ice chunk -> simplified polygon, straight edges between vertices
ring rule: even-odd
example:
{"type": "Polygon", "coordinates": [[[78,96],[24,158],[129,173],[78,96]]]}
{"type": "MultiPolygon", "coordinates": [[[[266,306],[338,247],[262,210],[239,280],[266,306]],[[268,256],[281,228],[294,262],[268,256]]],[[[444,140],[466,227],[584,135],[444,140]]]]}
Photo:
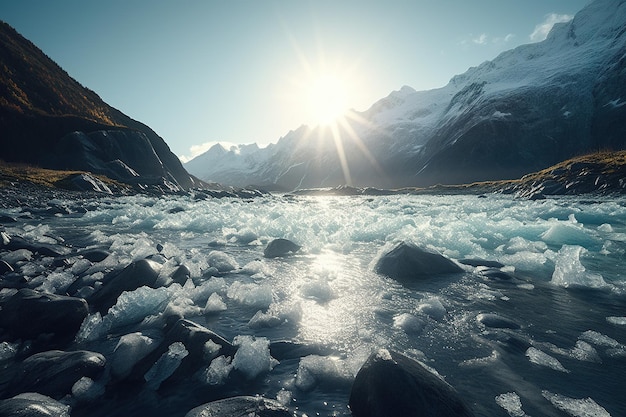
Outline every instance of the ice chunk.
{"type": "Polygon", "coordinates": [[[285,324],[292,324],[300,322],[302,315],[302,308],[300,303],[284,303],[280,304],[272,303],[266,313],[260,310],[252,317],[248,323],[249,327],[253,328],[274,327],[285,324]]]}
{"type": "Polygon", "coordinates": [[[168,347],[168,351],[161,356],[144,376],[146,382],[148,387],[154,390],[157,390],[163,382],[173,374],[180,365],[182,361],[189,353],[186,349],[184,344],[180,342],[175,342],[168,347]]]}
{"type": "Polygon", "coordinates": [[[523,417],[528,415],[522,410],[522,404],[519,396],[514,392],[507,393],[501,394],[495,397],[495,400],[498,405],[507,411],[508,415],[512,417],[523,417]]]}
{"type": "Polygon", "coordinates": [[[102,396],[105,392],[105,388],[103,384],[98,382],[93,381],[91,378],[84,376],[74,383],[71,390],[72,394],[78,401],[83,402],[87,402],[92,401],[102,396]]]}
{"type": "Polygon", "coordinates": [[[613,232],[613,228],[610,224],[606,223],[602,224],[603,225],[598,226],[598,231],[604,232],[607,233],[611,233],[613,232]]]}
{"type": "Polygon", "coordinates": [[[429,316],[435,320],[442,320],[447,312],[439,297],[431,297],[424,300],[418,304],[417,309],[420,312],[425,314],[429,316]]]}
{"type": "Polygon", "coordinates": [[[291,400],[292,402],[293,395],[291,391],[286,390],[283,388],[277,393],[276,398],[279,403],[286,407],[290,406],[291,400]]]}
{"type": "Polygon", "coordinates": [[[321,302],[325,302],[329,301],[334,298],[334,292],[327,280],[323,278],[310,282],[304,283],[300,288],[300,293],[306,298],[310,298],[321,302]]]}
{"type": "Polygon", "coordinates": [[[209,297],[204,308],[204,313],[207,314],[223,311],[227,309],[227,306],[220,295],[214,292],[209,297]]]}
{"type": "Polygon", "coordinates": [[[207,384],[212,385],[222,385],[226,380],[228,376],[233,368],[230,357],[226,357],[222,355],[217,357],[211,362],[209,366],[206,370],[201,376],[201,380],[207,384]]]}
{"type": "Polygon", "coordinates": [[[589,330],[582,333],[579,339],[586,341],[597,346],[601,346],[615,348],[622,346],[618,341],[610,337],[593,330],[589,330]]]}
{"type": "Polygon", "coordinates": [[[278,361],[271,357],[269,347],[269,340],[265,338],[255,338],[251,336],[238,336],[234,338],[233,344],[239,347],[233,358],[232,364],[235,369],[241,372],[249,379],[253,379],[263,373],[271,371],[278,361]]]}
{"type": "Polygon", "coordinates": [[[255,278],[260,278],[270,276],[272,275],[272,269],[267,264],[260,260],[255,260],[250,262],[243,267],[241,271],[242,273],[247,274],[255,278]]]}
{"type": "Polygon", "coordinates": [[[239,266],[235,259],[231,256],[223,252],[219,251],[211,251],[208,256],[208,261],[210,266],[215,267],[218,271],[222,273],[231,271],[239,268],[239,266]]]}
{"type": "Polygon", "coordinates": [[[354,377],[346,362],[336,357],[321,356],[315,355],[310,355],[301,359],[296,375],[295,384],[300,390],[307,391],[312,389],[319,384],[342,385],[350,383],[354,377]]]}
{"type": "Polygon", "coordinates": [[[269,308],[273,300],[273,293],[270,285],[266,284],[261,285],[253,283],[242,283],[239,281],[235,281],[229,288],[227,292],[228,297],[241,303],[249,306],[261,308],[269,308]]]}
{"type": "Polygon", "coordinates": [[[402,330],[408,334],[412,334],[421,333],[425,326],[424,320],[408,313],[405,313],[394,316],[393,321],[393,326],[402,330]]]}
{"type": "Polygon", "coordinates": [[[547,400],[551,402],[554,407],[568,414],[573,417],[612,417],[605,409],[590,398],[578,399],[571,398],[545,390],[541,393],[547,400]]]}
{"type": "Polygon", "coordinates": [[[12,265],[14,265],[18,262],[24,261],[28,261],[32,260],[33,253],[26,249],[19,249],[6,253],[2,255],[1,259],[12,265]]]}
{"type": "Polygon", "coordinates": [[[569,371],[563,367],[563,365],[555,358],[533,347],[529,347],[526,352],[526,355],[532,363],[542,366],[548,367],[555,370],[568,373],[569,371]]]}
{"type": "Polygon", "coordinates": [[[580,256],[587,250],[580,246],[563,245],[557,255],[555,266],[555,270],[552,277],[551,283],[558,286],[567,287],[578,287],[599,289],[608,287],[601,274],[587,272],[580,260],[580,256]]]}
{"type": "Polygon", "coordinates": [[[83,321],[80,328],[75,337],[77,342],[92,341],[99,340],[105,336],[109,329],[111,323],[103,323],[102,315],[98,312],[87,316],[83,321]]]}
{"type": "Polygon", "coordinates": [[[558,222],[551,226],[548,230],[541,234],[542,240],[548,243],[555,244],[577,245],[584,246],[590,246],[598,243],[596,239],[590,235],[588,233],[581,224],[575,223],[571,222],[558,222]]]}
{"type": "Polygon", "coordinates": [[[149,315],[155,315],[162,311],[167,304],[171,293],[170,289],[162,287],[156,289],[144,286],[132,291],[125,291],[119,296],[116,304],[110,308],[107,314],[103,319],[110,323],[111,328],[118,328],[127,325],[140,322],[149,315]]]}
{"type": "Polygon", "coordinates": [[[129,375],[131,370],[136,363],[156,348],[156,344],[153,339],[144,335],[139,332],[123,335],[118,342],[114,350],[114,355],[111,364],[111,370],[113,375],[121,379],[129,375]]]}
{"type": "Polygon", "coordinates": [[[52,272],[47,276],[42,284],[38,289],[45,292],[57,294],[63,294],[71,284],[75,281],[75,277],[72,273],[67,271],[61,272],[52,272]]]}
{"type": "Polygon", "coordinates": [[[606,317],[607,322],[612,323],[610,324],[621,325],[626,326],[626,317],[624,316],[619,316],[621,317],[616,316],[606,317]]]}

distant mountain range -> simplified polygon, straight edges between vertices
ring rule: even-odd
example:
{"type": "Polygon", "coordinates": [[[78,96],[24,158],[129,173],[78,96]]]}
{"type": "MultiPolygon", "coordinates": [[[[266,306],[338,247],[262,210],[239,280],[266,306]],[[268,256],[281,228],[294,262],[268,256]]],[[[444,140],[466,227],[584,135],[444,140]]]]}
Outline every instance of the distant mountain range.
{"type": "Polygon", "coordinates": [[[39,49],[4,22],[0,22],[0,159],[10,162],[19,162],[32,164],[47,168],[83,170],[105,175],[113,179],[132,184],[142,189],[173,191],[188,189],[197,185],[199,181],[188,174],[177,157],[171,152],[166,142],[147,126],[129,117],[107,104],[95,93],[79,84],[39,49]]]}
{"type": "Polygon", "coordinates": [[[577,155],[599,150],[626,149],[626,0],[596,0],[577,13],[572,21],[555,25],[545,41],[520,46],[452,78],[445,87],[427,91],[416,91],[406,86],[375,103],[365,112],[352,113],[346,125],[339,125],[339,138],[323,127],[300,127],[266,148],[244,145],[226,149],[219,144],[184,165],[188,171],[202,179],[236,186],[257,185],[288,190],[317,187],[332,187],[346,184],[361,187],[369,186],[387,188],[467,183],[475,181],[517,178],[577,155]]]}

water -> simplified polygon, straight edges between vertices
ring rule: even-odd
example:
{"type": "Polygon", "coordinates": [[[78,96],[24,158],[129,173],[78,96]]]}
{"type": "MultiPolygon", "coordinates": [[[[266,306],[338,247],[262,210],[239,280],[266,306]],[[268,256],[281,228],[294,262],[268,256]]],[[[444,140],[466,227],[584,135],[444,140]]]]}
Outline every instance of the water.
{"type": "Polygon", "coordinates": [[[95,265],[77,258],[69,269],[49,271],[25,254],[2,254],[3,258],[22,256],[21,269],[44,290],[62,292],[77,274],[87,278],[85,282],[95,282],[111,269],[158,253],[157,245],[162,245],[164,284],[179,264],[189,267],[193,281],[157,290],[138,289],[127,313],[143,319],[103,326],[96,315],[89,316],[99,330],[90,334],[85,329],[73,347],[99,351],[112,361],[120,337],[141,331],[143,335],[125,336],[127,340],[159,339],[158,314],[175,311],[237,343],[243,354],[229,362],[225,357],[189,376],[189,382],[175,387],[150,383],[134,398],[97,399],[75,406],[73,415],[101,415],[132,412],[141,398],[149,398],[162,415],[182,415],[208,398],[240,394],[261,395],[284,402],[296,415],[350,415],[347,403],[352,379],[369,354],[380,347],[398,350],[425,363],[457,389],[479,416],[626,416],[623,381],[626,370],[626,199],[560,199],[532,202],[496,195],[483,198],[468,196],[307,197],[273,196],[248,201],[233,199],[195,201],[189,197],[126,197],[89,202],[90,211],[8,225],[6,231],[49,243],[62,238],[68,246],[105,248],[112,256],[95,265]],[[465,272],[403,285],[373,272],[372,266],[377,257],[401,240],[432,248],[453,259],[478,258],[500,261],[513,280],[494,279],[481,274],[481,267],[464,266],[465,272]],[[288,238],[304,247],[294,257],[270,259],[262,258],[264,246],[274,238],[288,238]],[[519,329],[487,327],[476,319],[478,314],[499,314],[519,324],[519,329]],[[281,341],[292,342],[285,347],[271,359],[268,349],[281,341]],[[233,368],[240,370],[242,380],[232,381],[233,368]],[[137,303],[142,296],[157,302],[137,303]]]}

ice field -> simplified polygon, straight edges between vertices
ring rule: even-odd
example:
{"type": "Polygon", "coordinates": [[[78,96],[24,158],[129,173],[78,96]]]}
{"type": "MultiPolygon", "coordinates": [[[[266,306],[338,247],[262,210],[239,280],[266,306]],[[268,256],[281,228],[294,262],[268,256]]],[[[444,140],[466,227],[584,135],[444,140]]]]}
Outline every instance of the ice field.
{"type": "MultiPolygon", "coordinates": [[[[3,226],[5,234],[66,248],[68,263],[60,266],[26,249],[0,252],[0,257],[26,278],[30,289],[90,299],[108,273],[149,257],[157,271],[159,285],[123,292],[112,307],[100,312],[92,308],[67,351],[86,350],[103,354],[107,370],[97,378],[82,377],[61,400],[72,416],[130,414],[181,416],[206,401],[237,395],[259,395],[279,401],[298,416],[349,416],[348,399],[353,378],[372,351],[382,348],[394,349],[427,365],[458,391],[477,416],[626,416],[625,378],[626,365],[626,200],[611,198],[557,198],[540,201],[516,200],[511,195],[334,197],[277,195],[252,199],[195,199],[191,196],[152,197],[139,196],[79,201],[53,201],[48,203],[65,209],[54,215],[27,209],[7,209],[1,213],[19,219],[3,226]],[[206,343],[207,360],[174,381],[173,376],[189,352],[184,343],[173,343],[144,374],[140,384],[124,382],[140,362],[162,342],[169,317],[184,317],[219,334],[238,349],[232,356],[210,356],[220,348],[206,343]],[[373,272],[375,261],[401,240],[434,250],[459,263],[464,272],[401,282],[373,272]],[[286,238],[303,247],[294,255],[269,259],[262,256],[266,244],[276,238],[286,238]],[[108,256],[97,263],[77,254],[84,248],[104,250],[108,256]],[[189,269],[190,278],[180,283],[171,279],[182,264],[189,269]],[[471,266],[467,259],[497,261],[502,267],[471,266]]],[[[0,342],[0,367],[16,366],[23,341],[0,342]]],[[[17,290],[5,287],[0,294],[7,297],[17,290]]]]}

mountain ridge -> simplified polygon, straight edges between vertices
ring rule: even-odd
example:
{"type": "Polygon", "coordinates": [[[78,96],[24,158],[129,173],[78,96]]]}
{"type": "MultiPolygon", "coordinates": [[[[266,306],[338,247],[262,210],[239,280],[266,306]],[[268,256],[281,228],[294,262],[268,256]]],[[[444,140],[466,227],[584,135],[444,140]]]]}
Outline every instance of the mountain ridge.
{"type": "Polygon", "coordinates": [[[356,114],[356,118],[367,121],[362,124],[351,122],[348,129],[339,128],[343,135],[341,143],[334,141],[330,132],[323,132],[321,128],[300,128],[290,132],[268,150],[261,149],[254,155],[247,155],[251,163],[240,160],[233,164],[237,169],[221,172],[209,169],[215,162],[201,156],[184,165],[196,176],[232,185],[270,184],[289,189],[350,185],[389,188],[407,186],[426,186],[438,183],[450,184],[499,179],[512,179],[544,168],[573,156],[601,149],[623,149],[626,145],[626,107],[621,100],[626,100],[626,2],[622,0],[596,0],[585,7],[569,22],[555,25],[545,41],[525,45],[503,52],[494,58],[453,77],[445,87],[417,92],[407,85],[377,101],[368,110],[356,114]]]}
{"type": "Polygon", "coordinates": [[[162,138],[146,125],[131,118],[106,103],[93,91],[83,86],[31,42],[22,36],[7,23],[0,21],[0,129],[3,133],[0,137],[0,158],[7,161],[35,164],[45,168],[86,170],[128,183],[136,184],[140,188],[153,187],[167,191],[187,189],[199,184],[198,180],[190,176],[162,138]],[[150,160],[143,159],[144,154],[152,155],[150,160]]]}

